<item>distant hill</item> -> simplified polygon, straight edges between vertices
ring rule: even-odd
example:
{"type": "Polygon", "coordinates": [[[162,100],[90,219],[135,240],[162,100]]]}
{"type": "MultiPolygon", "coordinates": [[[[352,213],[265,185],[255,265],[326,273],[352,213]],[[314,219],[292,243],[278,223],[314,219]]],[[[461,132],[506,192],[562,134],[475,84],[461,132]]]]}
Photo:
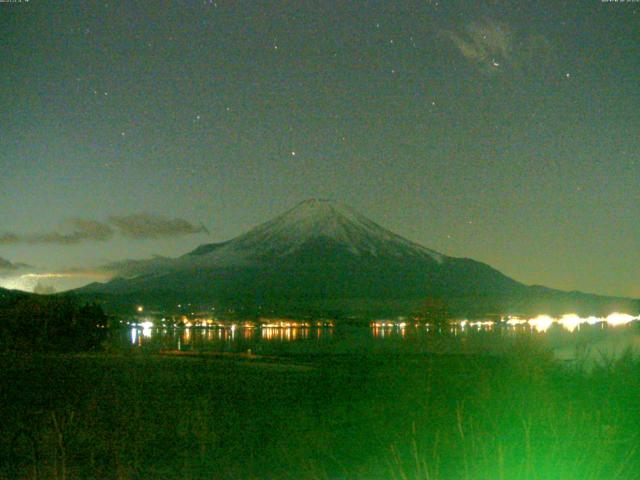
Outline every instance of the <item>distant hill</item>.
{"type": "Polygon", "coordinates": [[[107,318],[99,304],[82,304],[81,300],[72,295],[39,295],[10,290],[0,289],[0,351],[9,350],[62,350],[66,351],[85,350],[97,348],[105,337],[107,318]]]}
{"type": "Polygon", "coordinates": [[[227,242],[203,245],[181,257],[122,262],[117,267],[122,276],[103,284],[95,283],[77,290],[78,294],[100,299],[111,309],[126,308],[139,303],[151,304],[159,308],[171,309],[180,304],[190,303],[199,307],[211,305],[252,314],[270,313],[345,316],[354,315],[369,316],[409,314],[468,316],[480,316],[491,313],[558,313],[605,314],[614,310],[639,311],[640,301],[560,291],[537,286],[529,287],[508,277],[488,265],[471,259],[450,257],[402,238],[343,205],[324,200],[307,200],[285,213],[227,242]]]}
{"type": "Polygon", "coordinates": [[[14,302],[18,299],[28,297],[33,295],[26,292],[15,290],[11,290],[0,288],[0,307],[7,305],[14,302]]]}

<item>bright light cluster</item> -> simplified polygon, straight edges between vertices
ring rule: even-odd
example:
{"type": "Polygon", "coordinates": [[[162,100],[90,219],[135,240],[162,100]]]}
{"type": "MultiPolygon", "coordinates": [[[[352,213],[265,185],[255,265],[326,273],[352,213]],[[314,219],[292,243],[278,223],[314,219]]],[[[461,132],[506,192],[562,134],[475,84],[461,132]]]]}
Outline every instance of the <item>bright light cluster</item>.
{"type": "Polygon", "coordinates": [[[528,320],[528,324],[538,332],[543,332],[549,329],[554,322],[553,318],[547,315],[540,315],[536,317],[528,320]]]}
{"type": "Polygon", "coordinates": [[[575,331],[580,325],[585,324],[592,325],[600,323],[615,327],[625,325],[633,321],[640,320],[640,316],[634,316],[623,313],[616,312],[604,317],[596,317],[592,316],[586,317],[581,317],[573,313],[564,315],[559,318],[554,318],[547,315],[542,315],[526,320],[511,318],[505,323],[513,326],[518,325],[527,324],[537,331],[542,332],[546,331],[555,323],[567,330],[571,332],[575,331]]]}

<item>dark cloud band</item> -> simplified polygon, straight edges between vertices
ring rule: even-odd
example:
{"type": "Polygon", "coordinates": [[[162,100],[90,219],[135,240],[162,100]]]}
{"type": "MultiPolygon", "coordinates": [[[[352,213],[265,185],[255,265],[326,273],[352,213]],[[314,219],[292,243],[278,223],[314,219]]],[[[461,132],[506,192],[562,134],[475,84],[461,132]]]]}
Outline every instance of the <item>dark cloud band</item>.
{"type": "Polygon", "coordinates": [[[168,237],[173,237],[208,232],[204,226],[195,225],[186,220],[179,218],[169,218],[148,214],[135,214],[127,216],[112,216],[105,222],[90,220],[75,219],[70,222],[70,227],[67,232],[62,233],[58,231],[30,234],[0,233],[0,245],[21,244],[29,244],[33,245],[42,244],[72,245],[84,242],[101,241],[106,241],[110,239],[117,233],[125,237],[135,239],[154,239],[168,237]]]}
{"type": "Polygon", "coordinates": [[[208,233],[207,229],[203,226],[194,225],[186,220],[178,218],[172,219],[154,215],[146,214],[137,214],[126,216],[111,216],[108,221],[125,237],[137,239],[171,237],[201,233],[208,233]]]}
{"type": "Polygon", "coordinates": [[[62,233],[56,231],[44,233],[26,234],[6,233],[0,235],[0,244],[48,244],[71,245],[87,241],[103,241],[108,240],[114,235],[114,230],[108,225],[102,222],[78,219],[75,219],[70,222],[71,226],[70,231],[62,233]]]}

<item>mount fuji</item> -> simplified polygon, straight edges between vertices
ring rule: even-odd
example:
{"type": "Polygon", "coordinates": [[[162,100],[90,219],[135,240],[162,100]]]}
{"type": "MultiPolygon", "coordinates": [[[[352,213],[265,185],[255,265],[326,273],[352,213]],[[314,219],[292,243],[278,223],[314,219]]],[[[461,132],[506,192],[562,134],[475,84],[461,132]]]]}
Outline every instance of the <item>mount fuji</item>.
{"type": "Polygon", "coordinates": [[[117,308],[143,303],[169,310],[182,303],[204,306],[214,305],[252,315],[266,312],[293,315],[369,316],[432,313],[434,309],[445,315],[477,316],[492,313],[567,312],[599,313],[623,306],[638,309],[637,301],[525,286],[483,263],[469,259],[450,257],[407,240],[382,227],[346,206],[331,201],[312,199],[303,202],[281,215],[229,241],[202,245],[182,257],[120,262],[112,266],[120,276],[104,284],[95,283],[79,289],[76,293],[102,300],[109,307],[117,308]]]}

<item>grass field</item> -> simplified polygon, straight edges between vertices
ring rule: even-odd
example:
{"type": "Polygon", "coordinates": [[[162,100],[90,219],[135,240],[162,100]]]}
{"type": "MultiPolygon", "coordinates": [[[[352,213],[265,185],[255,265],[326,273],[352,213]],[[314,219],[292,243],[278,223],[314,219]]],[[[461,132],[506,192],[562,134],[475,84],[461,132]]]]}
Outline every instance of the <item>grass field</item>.
{"type": "Polygon", "coordinates": [[[524,342],[502,357],[476,356],[353,355],[274,358],[244,357],[184,357],[129,353],[117,354],[40,355],[6,354],[0,356],[1,395],[0,478],[49,479],[95,478],[102,479],[336,479],[541,479],[640,479],[640,360],[628,356],[587,371],[559,364],[533,343],[524,342]]]}

